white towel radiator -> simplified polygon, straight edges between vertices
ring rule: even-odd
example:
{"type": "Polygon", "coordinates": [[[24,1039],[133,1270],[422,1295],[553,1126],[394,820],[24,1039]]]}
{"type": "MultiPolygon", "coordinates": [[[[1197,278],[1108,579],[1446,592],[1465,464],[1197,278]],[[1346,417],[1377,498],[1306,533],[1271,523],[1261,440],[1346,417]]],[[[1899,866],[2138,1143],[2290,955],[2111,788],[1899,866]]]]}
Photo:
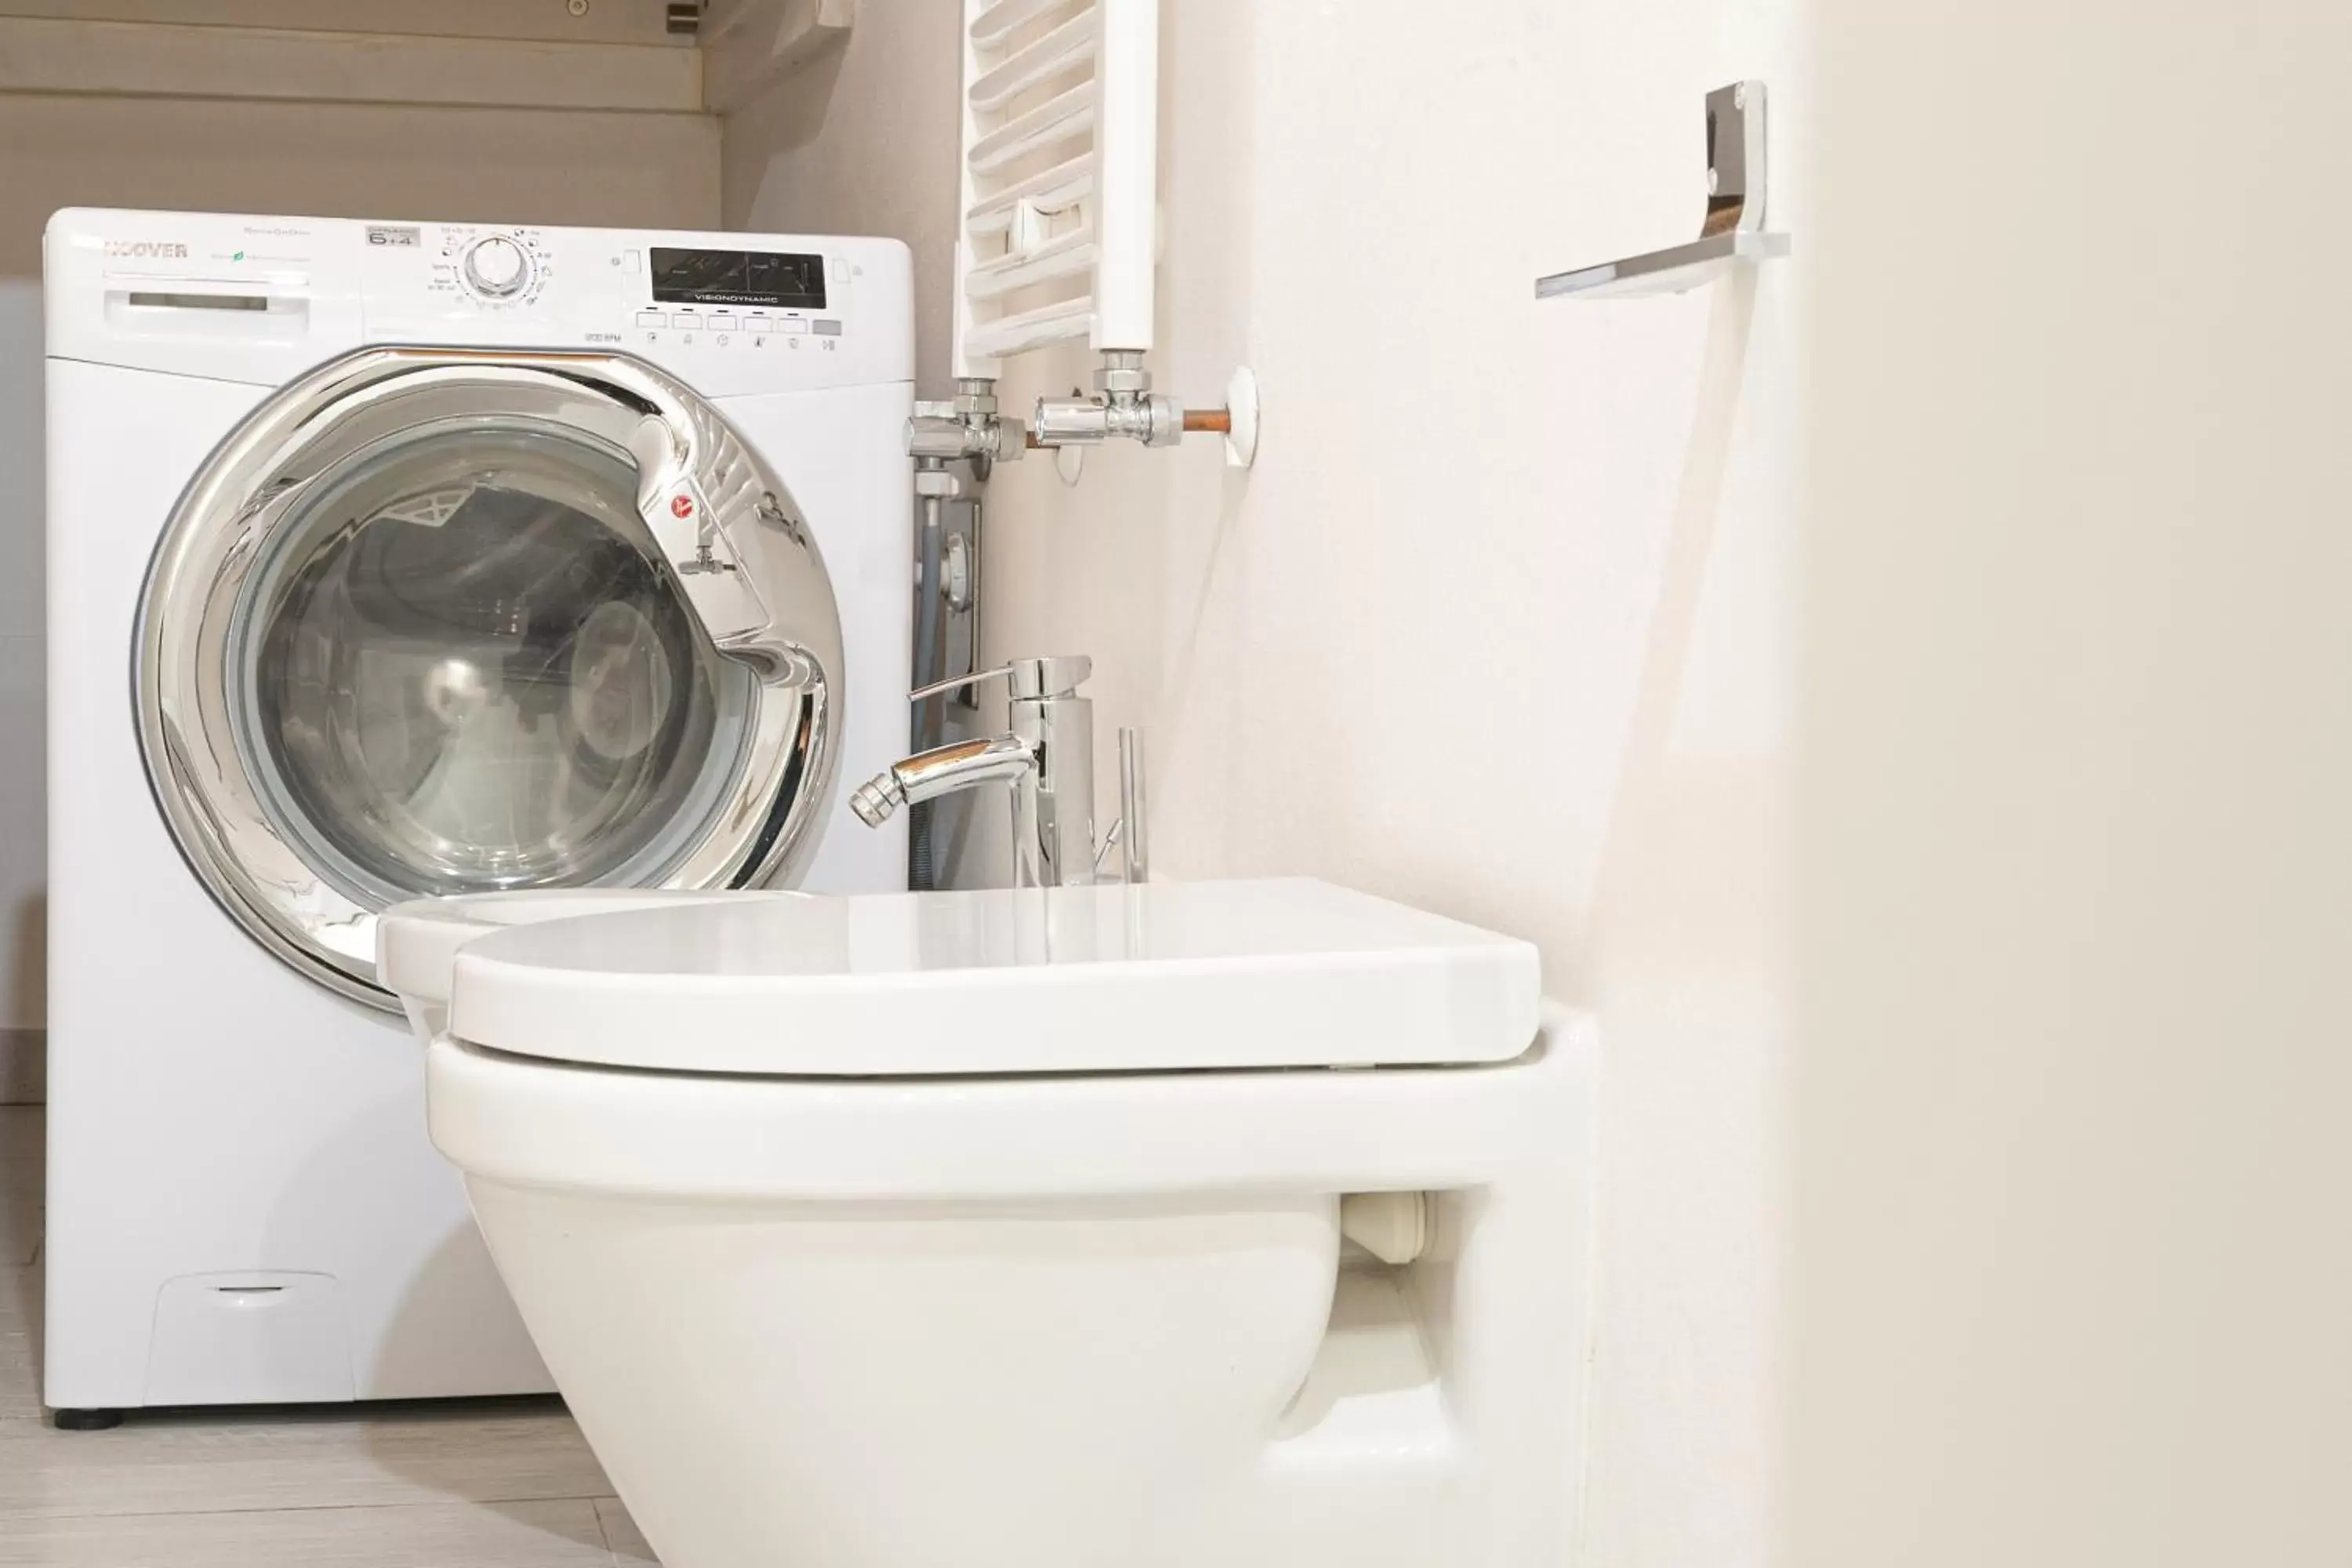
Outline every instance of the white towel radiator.
{"type": "Polygon", "coordinates": [[[1188,413],[1174,398],[1154,392],[1146,357],[1153,346],[1158,226],[1156,189],[1160,0],[965,0],[961,118],[961,229],[957,248],[956,341],[958,395],[951,409],[918,418],[909,443],[919,458],[973,458],[982,465],[1017,458],[1024,447],[1085,447],[1118,436],[1157,447],[1175,444],[1187,429],[1223,432],[1237,462],[1255,453],[1255,395],[1245,373],[1237,373],[1226,409],[1188,413]],[[1040,398],[1032,431],[998,416],[993,389],[1004,359],[1083,339],[1099,356],[1093,397],[1040,398]]]}

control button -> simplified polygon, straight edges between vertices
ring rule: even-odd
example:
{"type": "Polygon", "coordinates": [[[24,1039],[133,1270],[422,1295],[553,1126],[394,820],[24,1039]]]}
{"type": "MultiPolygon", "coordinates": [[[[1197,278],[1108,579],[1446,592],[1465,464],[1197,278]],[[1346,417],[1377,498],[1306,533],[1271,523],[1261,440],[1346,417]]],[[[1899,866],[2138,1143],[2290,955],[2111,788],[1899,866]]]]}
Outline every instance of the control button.
{"type": "Polygon", "coordinates": [[[839,320],[821,319],[814,321],[814,330],[816,334],[822,336],[838,336],[842,334],[843,325],[839,320]]]}
{"type": "Polygon", "coordinates": [[[501,236],[492,236],[478,241],[466,251],[462,269],[466,281],[476,292],[492,299],[509,299],[524,291],[530,280],[530,260],[516,240],[501,236]]]}
{"type": "Polygon", "coordinates": [[[705,317],[706,323],[714,331],[731,329],[736,323],[734,316],[730,312],[721,311],[714,311],[705,317]]]}
{"type": "Polygon", "coordinates": [[[676,329],[691,330],[699,325],[698,317],[692,314],[675,314],[671,319],[671,323],[676,329]]]}
{"type": "Polygon", "coordinates": [[[772,328],[776,332],[789,334],[805,334],[808,331],[808,323],[804,319],[792,318],[785,318],[772,323],[772,328]]]}
{"type": "Polygon", "coordinates": [[[634,249],[623,251],[622,258],[624,267],[633,273],[639,268],[641,261],[640,252],[634,249]]]}
{"type": "Polygon", "coordinates": [[[644,327],[662,327],[667,325],[668,318],[666,313],[656,311],[639,311],[636,317],[637,325],[644,327]]]}

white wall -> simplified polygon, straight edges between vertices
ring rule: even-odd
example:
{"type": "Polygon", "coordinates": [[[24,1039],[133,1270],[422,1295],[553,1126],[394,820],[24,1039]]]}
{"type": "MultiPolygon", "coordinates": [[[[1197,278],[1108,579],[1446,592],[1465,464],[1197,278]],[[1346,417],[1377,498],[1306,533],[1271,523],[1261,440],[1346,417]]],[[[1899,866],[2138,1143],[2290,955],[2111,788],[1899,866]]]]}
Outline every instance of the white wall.
{"type": "Polygon", "coordinates": [[[1798,1402],[1787,1563],[1805,1568],[1979,1568],[1979,1564],[2294,1565],[2352,1563],[2352,315],[2340,123],[2352,16],[2340,3],[2042,5],[2022,0],[1822,0],[1816,254],[1801,755],[1798,1402]]]}
{"type": "MultiPolygon", "coordinates": [[[[49,212],[79,205],[706,226],[719,223],[719,122],[706,115],[0,92],[0,1100],[33,1091],[33,1053],[42,1016],[40,915],[44,873],[42,783],[39,237],[49,212]]],[[[225,55],[234,56],[236,29],[212,28],[225,55]]]]}
{"type": "MultiPolygon", "coordinates": [[[[1601,1309],[1588,1560],[1711,1568],[1761,1562],[1769,1531],[1785,1026],[1782,896],[1790,644],[1791,271],[1783,267],[1754,290],[1600,305],[1534,301],[1536,274],[1689,237],[1703,205],[1703,93],[1743,74],[1771,79],[1783,159],[1802,154],[1808,107],[1792,5],[1676,0],[1631,9],[1579,0],[1497,0],[1470,23],[1404,0],[1312,5],[1165,4],[1160,380],[1193,401],[1214,401],[1236,362],[1256,367],[1266,404],[1265,449],[1254,473],[1228,473],[1212,440],[1174,451],[1098,450],[1075,490],[1034,458],[993,482],[985,619],[991,654],[1092,653],[1106,778],[1118,723],[1150,730],[1159,868],[1169,876],[1312,872],[1538,939],[1554,991],[1601,1011],[1608,1060],[1601,1309]]],[[[951,153],[954,121],[877,70],[850,100],[854,54],[835,91],[835,113],[908,117],[894,139],[828,171],[835,190],[864,191],[951,153]]],[[[883,207],[800,205],[793,153],[762,163],[773,205],[736,206],[748,144],[729,124],[730,208],[787,223],[883,207]]],[[[1020,361],[1004,384],[1010,406],[1087,379],[1083,354],[1020,361]]],[[[1801,234],[1801,193],[1793,178],[1779,193],[1801,234]]],[[[908,231],[946,242],[927,205],[908,231]]],[[[926,12],[951,37],[953,5],[926,12]]]]}

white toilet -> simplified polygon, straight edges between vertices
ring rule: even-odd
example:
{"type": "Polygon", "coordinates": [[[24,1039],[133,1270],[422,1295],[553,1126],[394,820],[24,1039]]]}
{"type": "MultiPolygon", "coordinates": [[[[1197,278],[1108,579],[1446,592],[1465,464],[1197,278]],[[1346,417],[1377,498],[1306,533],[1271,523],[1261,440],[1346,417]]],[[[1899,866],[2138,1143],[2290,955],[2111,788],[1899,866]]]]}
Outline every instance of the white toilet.
{"type": "Polygon", "coordinates": [[[667,1568],[1544,1568],[1564,1562],[1578,1489],[1590,1280],[1594,1047],[1586,1026],[1540,1007],[1536,954],[1526,944],[1322,883],[1297,880],[868,896],[544,894],[397,908],[383,919],[383,972],[427,1039],[432,1136],[464,1175],[489,1248],[539,1348],[616,1488],[667,1568]]]}

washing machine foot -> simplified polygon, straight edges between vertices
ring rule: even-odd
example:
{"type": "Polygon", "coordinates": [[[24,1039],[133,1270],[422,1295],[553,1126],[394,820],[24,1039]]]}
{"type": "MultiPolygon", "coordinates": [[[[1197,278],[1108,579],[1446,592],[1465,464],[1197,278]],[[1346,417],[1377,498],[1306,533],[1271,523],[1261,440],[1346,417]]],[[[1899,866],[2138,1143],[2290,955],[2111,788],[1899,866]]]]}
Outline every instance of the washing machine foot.
{"type": "Polygon", "coordinates": [[[67,1431],[95,1431],[114,1427],[121,1424],[123,1417],[122,1410],[109,1408],[55,1409],[52,1413],[55,1427],[67,1431]]]}

